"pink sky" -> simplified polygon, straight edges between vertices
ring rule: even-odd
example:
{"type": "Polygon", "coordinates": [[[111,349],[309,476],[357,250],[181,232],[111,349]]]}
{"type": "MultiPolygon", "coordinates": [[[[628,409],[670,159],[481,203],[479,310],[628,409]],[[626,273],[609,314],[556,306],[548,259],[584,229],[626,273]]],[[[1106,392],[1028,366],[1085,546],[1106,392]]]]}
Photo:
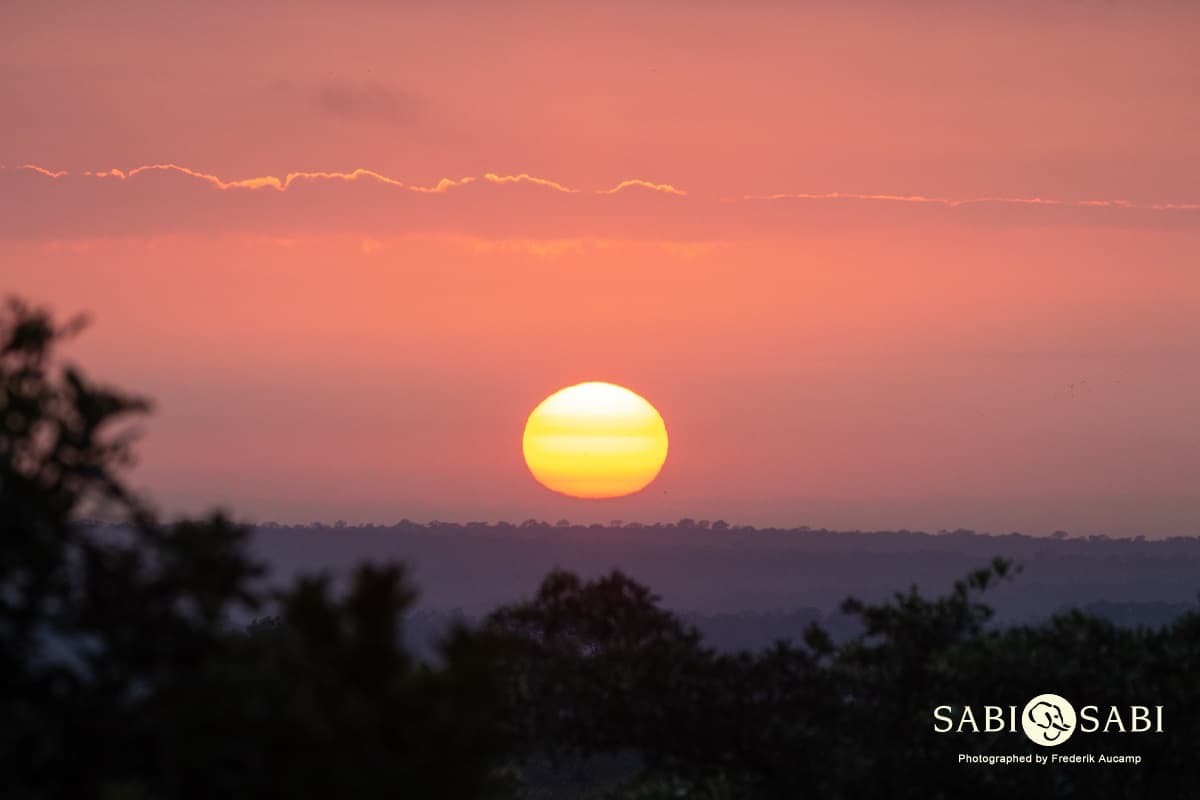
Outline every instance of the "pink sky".
{"type": "Polygon", "coordinates": [[[220,503],[259,520],[712,519],[758,524],[1168,535],[1200,533],[1200,131],[1199,6],[1176,3],[818,3],[502,4],[388,4],[361,0],[339,6],[212,3],[181,9],[157,4],[5,3],[0,19],[0,287],[65,313],[87,309],[96,322],[70,353],[94,374],[157,398],[135,478],[167,510],[192,512],[220,503]],[[660,479],[640,495],[608,502],[559,499],[533,482],[520,460],[524,416],[552,390],[589,378],[623,383],[651,400],[666,418],[672,450],[660,479]]]}

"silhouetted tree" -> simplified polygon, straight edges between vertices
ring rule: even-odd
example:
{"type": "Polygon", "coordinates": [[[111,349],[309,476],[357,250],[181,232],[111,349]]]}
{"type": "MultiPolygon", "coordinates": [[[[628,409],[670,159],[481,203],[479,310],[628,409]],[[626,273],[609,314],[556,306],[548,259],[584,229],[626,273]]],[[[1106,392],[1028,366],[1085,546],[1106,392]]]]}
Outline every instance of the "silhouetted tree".
{"type": "Polygon", "coordinates": [[[700,644],[700,634],[657,606],[657,599],[646,589],[618,572],[587,583],[567,572],[556,571],[547,576],[532,601],[499,609],[488,618],[489,629],[510,640],[506,673],[512,678],[509,706],[514,724],[527,745],[544,745],[551,751],[598,753],[633,748],[652,756],[666,727],[682,723],[687,715],[691,688],[711,656],[700,644]]]}
{"type": "Polygon", "coordinates": [[[496,611],[490,623],[521,642],[509,667],[514,715],[527,749],[584,754],[636,751],[647,768],[626,788],[604,794],[605,798],[711,797],[716,798],[874,797],[929,798],[1040,796],[1101,798],[1192,797],[1200,776],[1192,751],[1200,738],[1200,686],[1187,677],[1200,659],[1200,615],[1189,613],[1163,629],[1126,629],[1076,610],[1041,624],[1002,628],[990,625],[991,611],[978,595],[1015,572],[1008,562],[999,560],[965,577],[946,596],[927,600],[914,589],[873,605],[848,599],[844,610],[860,619],[861,633],[838,646],[818,624],[811,624],[797,643],[782,641],[760,652],[717,654],[703,647],[695,633],[659,607],[652,593],[619,573],[587,583],[568,573],[552,573],[533,599],[496,611]],[[938,705],[1018,704],[1047,690],[1099,705],[1167,704],[1170,722],[1167,733],[1126,738],[1079,735],[1054,752],[1138,753],[1146,762],[1139,767],[1100,764],[1077,768],[985,767],[957,763],[958,753],[1046,753],[1019,734],[934,734],[932,711],[938,705]]]}
{"type": "Polygon", "coordinates": [[[131,461],[130,435],[115,428],[149,407],[144,401],[97,385],[54,358],[54,347],[82,326],[78,319],[59,327],[48,314],[11,301],[0,318],[0,796],[7,798],[78,797],[480,797],[503,792],[508,783],[500,772],[506,752],[498,705],[500,699],[494,640],[456,625],[444,643],[437,667],[414,660],[401,644],[400,622],[414,595],[401,565],[363,566],[342,595],[334,594],[326,578],[306,578],[279,592],[263,589],[263,568],[246,555],[248,529],[221,516],[165,525],[125,487],[119,471],[131,461]],[[126,525],[100,527],[83,524],[79,515],[101,509],[126,525]],[[244,632],[234,617],[266,609],[274,616],[244,632]]]}

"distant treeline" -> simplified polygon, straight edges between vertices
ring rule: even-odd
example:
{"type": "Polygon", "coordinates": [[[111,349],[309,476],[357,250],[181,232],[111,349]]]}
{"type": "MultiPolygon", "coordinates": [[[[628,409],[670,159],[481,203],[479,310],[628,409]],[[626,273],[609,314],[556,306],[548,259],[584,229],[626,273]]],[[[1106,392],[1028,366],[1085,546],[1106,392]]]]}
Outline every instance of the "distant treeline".
{"type": "Polygon", "coordinates": [[[698,531],[822,535],[834,534],[842,536],[886,534],[896,536],[936,537],[958,536],[985,537],[989,539],[1014,537],[1038,542],[1053,541],[1092,542],[1183,542],[1200,543],[1200,535],[1148,538],[1144,536],[1114,537],[1103,534],[1075,535],[1061,529],[1048,536],[1035,536],[1015,531],[1003,533],[983,532],[962,528],[932,532],[920,530],[898,529],[864,531],[859,529],[848,530],[810,527],[803,525],[788,528],[755,526],[731,523],[724,520],[693,519],[684,517],[674,522],[643,522],[614,519],[606,523],[573,523],[565,518],[552,522],[531,517],[517,524],[510,521],[469,521],[464,523],[435,520],[421,522],[403,518],[390,525],[375,523],[349,523],[342,519],[333,522],[315,521],[305,524],[264,521],[257,523],[257,527],[265,529],[314,529],[318,530],[371,529],[432,530],[462,532],[508,532],[518,529],[528,531],[566,531],[626,529],[631,530],[684,531],[691,533],[698,531]]]}
{"type": "Polygon", "coordinates": [[[1200,586],[1200,536],[1163,539],[978,534],[967,530],[933,533],[902,530],[872,532],[813,529],[763,529],[684,519],[671,524],[572,525],[566,522],[481,523],[401,522],[391,526],[322,525],[294,526],[259,524],[252,542],[256,553],[283,577],[324,569],[340,574],[363,558],[408,561],[422,587],[421,608],[482,615],[499,604],[520,599],[550,570],[558,567],[594,578],[615,568],[654,588],[668,608],[681,613],[713,614],[818,611],[837,630],[837,608],[848,594],[876,601],[915,585],[932,592],[948,590],[957,578],[998,556],[1011,560],[1022,572],[1020,583],[999,585],[988,597],[1001,622],[1039,621],[1064,608],[1095,607],[1100,614],[1126,624],[1163,622],[1195,604],[1200,586]]]}

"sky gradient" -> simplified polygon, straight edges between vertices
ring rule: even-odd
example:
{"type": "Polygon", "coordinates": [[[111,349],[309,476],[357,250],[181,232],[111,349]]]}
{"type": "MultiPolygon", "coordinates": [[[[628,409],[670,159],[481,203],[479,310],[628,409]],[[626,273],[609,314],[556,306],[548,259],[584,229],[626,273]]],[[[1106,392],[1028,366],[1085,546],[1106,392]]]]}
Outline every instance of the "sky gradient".
{"type": "Polygon", "coordinates": [[[1200,63],[1200,6],[1182,3],[777,3],[389,4],[359,0],[342,5],[213,3],[172,10],[153,3],[5,3],[0,15],[0,288],[65,313],[88,310],[95,322],[69,353],[94,375],[155,397],[134,480],[171,513],[225,505],[252,519],[288,521],[718,519],[755,524],[1165,535],[1200,533],[1200,63]],[[531,479],[520,456],[525,416],[552,391],[589,379],[628,385],[660,409],[672,441],[661,477],[639,496],[586,502],[554,496],[531,479]]]}

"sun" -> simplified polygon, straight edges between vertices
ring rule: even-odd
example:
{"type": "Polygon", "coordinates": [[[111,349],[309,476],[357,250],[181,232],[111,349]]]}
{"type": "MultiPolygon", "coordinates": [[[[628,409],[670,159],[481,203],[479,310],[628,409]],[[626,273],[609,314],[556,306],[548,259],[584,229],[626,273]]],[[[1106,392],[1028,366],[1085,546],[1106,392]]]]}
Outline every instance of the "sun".
{"type": "Polygon", "coordinates": [[[562,494],[580,498],[615,498],[638,492],[651,483],[659,473],[667,457],[668,439],[665,424],[659,412],[645,399],[629,389],[607,382],[585,382],[562,389],[550,395],[533,410],[526,423],[523,439],[524,458],[534,478],[545,487],[562,494]]]}

